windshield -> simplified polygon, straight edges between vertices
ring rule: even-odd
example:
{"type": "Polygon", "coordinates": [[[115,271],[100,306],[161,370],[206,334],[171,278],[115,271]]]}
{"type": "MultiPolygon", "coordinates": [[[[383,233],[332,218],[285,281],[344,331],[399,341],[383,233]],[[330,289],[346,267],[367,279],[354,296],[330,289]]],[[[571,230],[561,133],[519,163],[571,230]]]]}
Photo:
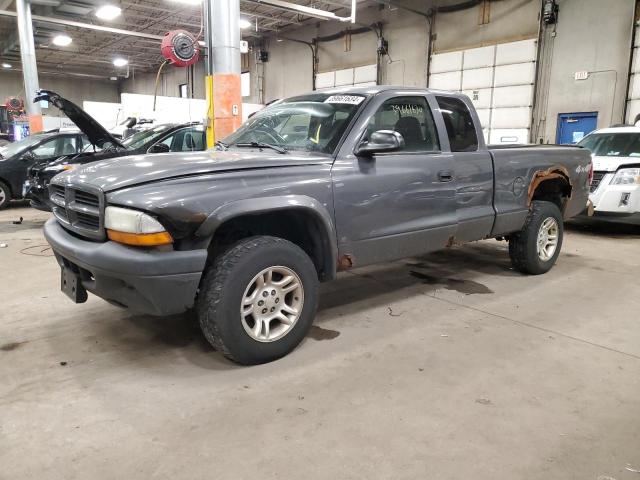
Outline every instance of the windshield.
{"type": "Polygon", "coordinates": [[[246,122],[235,132],[222,140],[227,146],[262,143],[276,146],[289,150],[297,150],[332,153],[336,147],[348,125],[365,98],[361,95],[343,95],[313,94],[284,100],[262,110],[246,122]]]}
{"type": "Polygon", "coordinates": [[[133,135],[122,142],[125,147],[131,150],[135,150],[141,148],[146,144],[161,135],[168,131],[171,127],[167,125],[162,125],[154,128],[138,132],[133,135]]]}
{"type": "Polygon", "coordinates": [[[25,150],[41,141],[47,137],[47,135],[38,134],[34,134],[27,137],[17,142],[9,144],[5,146],[0,148],[0,155],[5,158],[13,157],[15,155],[25,150]]]}
{"type": "Polygon", "coordinates": [[[598,133],[589,135],[577,144],[589,150],[596,156],[621,157],[640,157],[640,133],[630,132],[624,133],[598,133]]]}

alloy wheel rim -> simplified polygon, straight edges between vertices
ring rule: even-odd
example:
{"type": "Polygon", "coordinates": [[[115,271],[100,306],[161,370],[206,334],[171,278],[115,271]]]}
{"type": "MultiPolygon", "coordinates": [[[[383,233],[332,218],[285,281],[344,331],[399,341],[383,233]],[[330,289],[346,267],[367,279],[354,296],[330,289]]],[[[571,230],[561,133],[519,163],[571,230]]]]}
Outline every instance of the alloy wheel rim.
{"type": "Polygon", "coordinates": [[[549,261],[554,255],[557,249],[559,234],[559,228],[557,220],[552,217],[547,217],[542,223],[539,230],[537,240],[537,252],[540,260],[545,261],[549,261]]]}
{"type": "Polygon", "coordinates": [[[264,269],[252,278],[244,292],[240,307],[241,320],[246,333],[253,339],[260,342],[271,342],[281,339],[291,331],[297,322],[303,309],[304,299],[304,290],[299,276],[290,268],[283,266],[273,266],[264,269]]]}
{"type": "Polygon", "coordinates": [[[5,202],[6,198],[6,194],[4,189],[0,187],[0,204],[3,204],[5,202]]]}

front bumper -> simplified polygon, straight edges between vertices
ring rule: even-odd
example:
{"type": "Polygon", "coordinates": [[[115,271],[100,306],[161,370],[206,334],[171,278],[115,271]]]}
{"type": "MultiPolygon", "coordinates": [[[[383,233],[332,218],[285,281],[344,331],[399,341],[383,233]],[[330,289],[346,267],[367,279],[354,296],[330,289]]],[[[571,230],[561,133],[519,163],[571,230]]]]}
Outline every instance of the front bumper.
{"type": "Polygon", "coordinates": [[[59,264],[70,269],[79,276],[82,286],[88,291],[111,303],[128,308],[137,312],[161,316],[182,313],[193,306],[200,280],[207,258],[207,251],[203,249],[187,251],[162,251],[125,246],[111,241],[102,243],[81,239],[71,234],[61,227],[56,219],[52,218],[44,225],[44,235],[51,246],[59,264]]]}
{"type": "Polygon", "coordinates": [[[594,205],[595,215],[604,214],[631,215],[640,213],[640,186],[636,185],[612,185],[601,182],[597,189],[589,196],[594,205]]]}
{"type": "Polygon", "coordinates": [[[23,184],[23,198],[30,200],[30,205],[35,209],[51,212],[51,206],[48,199],[48,189],[46,186],[29,179],[23,184]]]}

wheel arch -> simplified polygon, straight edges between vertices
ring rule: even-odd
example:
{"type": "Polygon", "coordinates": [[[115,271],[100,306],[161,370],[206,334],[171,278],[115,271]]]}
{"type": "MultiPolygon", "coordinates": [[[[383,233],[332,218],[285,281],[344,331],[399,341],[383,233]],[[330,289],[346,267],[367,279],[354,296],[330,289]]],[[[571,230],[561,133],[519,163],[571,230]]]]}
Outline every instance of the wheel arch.
{"type": "Polygon", "coordinates": [[[530,206],[534,200],[542,200],[549,201],[557,205],[560,210],[563,214],[568,201],[571,197],[573,188],[569,174],[566,168],[562,166],[555,166],[548,169],[536,171],[533,176],[528,191],[528,205],[530,206]]]}
{"type": "Polygon", "coordinates": [[[215,256],[235,241],[254,235],[272,235],[287,239],[301,247],[310,257],[315,265],[320,281],[326,281],[335,278],[337,269],[337,251],[336,234],[331,216],[323,204],[310,197],[301,195],[288,195],[281,197],[271,197],[244,199],[221,206],[208,216],[196,232],[197,237],[207,239],[209,254],[215,256]]]}

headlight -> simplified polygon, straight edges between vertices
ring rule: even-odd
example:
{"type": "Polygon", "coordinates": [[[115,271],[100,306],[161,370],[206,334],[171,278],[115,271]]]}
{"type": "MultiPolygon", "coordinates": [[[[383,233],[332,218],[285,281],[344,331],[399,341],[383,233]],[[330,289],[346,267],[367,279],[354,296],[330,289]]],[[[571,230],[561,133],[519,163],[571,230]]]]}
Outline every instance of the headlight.
{"type": "Polygon", "coordinates": [[[156,219],[143,212],[131,209],[112,206],[108,206],[105,210],[105,227],[107,231],[107,235],[110,240],[129,245],[140,246],[154,246],[165,245],[173,243],[172,237],[156,219]]]}
{"type": "Polygon", "coordinates": [[[611,185],[627,185],[640,184],[640,168],[627,168],[618,170],[612,180],[611,185]]]}
{"type": "Polygon", "coordinates": [[[62,165],[55,165],[46,167],[42,170],[49,172],[52,172],[59,173],[59,172],[72,170],[81,165],[79,164],[64,164],[62,165]]]}

